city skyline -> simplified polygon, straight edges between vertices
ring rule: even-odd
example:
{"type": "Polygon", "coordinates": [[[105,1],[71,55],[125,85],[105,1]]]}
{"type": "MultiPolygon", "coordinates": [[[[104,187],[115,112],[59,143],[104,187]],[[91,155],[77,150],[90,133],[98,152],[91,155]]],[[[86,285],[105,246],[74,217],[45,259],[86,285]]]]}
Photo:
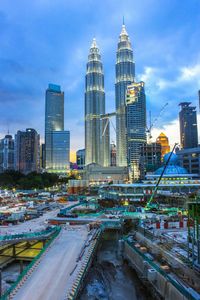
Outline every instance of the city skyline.
{"type": "Polygon", "coordinates": [[[178,104],[182,101],[191,101],[193,106],[198,104],[198,92],[200,84],[200,54],[196,43],[200,30],[197,26],[200,18],[198,12],[200,5],[197,1],[185,1],[180,6],[177,0],[162,6],[156,1],[144,1],[139,3],[125,0],[123,5],[115,1],[109,1],[108,6],[112,14],[108,21],[105,17],[108,9],[101,4],[97,13],[94,8],[96,1],[88,1],[88,6],[83,7],[79,0],[82,10],[78,9],[78,3],[74,4],[69,0],[67,4],[63,1],[54,4],[49,1],[36,1],[32,4],[27,5],[25,1],[19,1],[18,7],[11,8],[11,1],[2,1],[0,16],[2,39],[2,46],[0,52],[1,77],[0,88],[2,115],[0,126],[1,139],[8,131],[14,135],[19,130],[26,128],[35,128],[44,140],[44,124],[45,90],[48,83],[53,82],[62,86],[66,96],[65,115],[66,129],[71,131],[71,149],[75,151],[84,146],[84,78],[88,49],[94,35],[101,50],[105,76],[106,112],[113,112],[115,105],[114,86],[115,80],[114,71],[118,37],[121,30],[122,18],[124,14],[126,27],[132,43],[136,64],[136,81],[141,80],[145,82],[147,101],[147,111],[151,109],[153,118],[157,116],[163,104],[168,101],[169,106],[158,121],[153,132],[154,138],[163,130],[169,138],[171,145],[174,137],[179,140],[179,133],[172,136],[173,129],[177,127],[179,109],[178,104]],[[170,13],[173,18],[167,18],[170,13]],[[90,15],[90,22],[86,21],[90,15]],[[160,30],[165,24],[165,29],[160,30]],[[27,12],[28,8],[32,15],[27,12]],[[162,124],[167,126],[163,129],[162,124]],[[44,24],[48,25],[43,29],[44,24]],[[130,7],[135,8],[130,11],[130,7]]]}

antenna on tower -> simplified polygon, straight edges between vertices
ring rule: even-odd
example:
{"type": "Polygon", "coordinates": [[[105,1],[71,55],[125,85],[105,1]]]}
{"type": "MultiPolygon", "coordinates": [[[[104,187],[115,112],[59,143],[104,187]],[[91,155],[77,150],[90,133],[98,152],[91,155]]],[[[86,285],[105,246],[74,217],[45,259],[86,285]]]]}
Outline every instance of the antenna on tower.
{"type": "Polygon", "coordinates": [[[124,15],[123,18],[123,25],[125,25],[124,15]]]}

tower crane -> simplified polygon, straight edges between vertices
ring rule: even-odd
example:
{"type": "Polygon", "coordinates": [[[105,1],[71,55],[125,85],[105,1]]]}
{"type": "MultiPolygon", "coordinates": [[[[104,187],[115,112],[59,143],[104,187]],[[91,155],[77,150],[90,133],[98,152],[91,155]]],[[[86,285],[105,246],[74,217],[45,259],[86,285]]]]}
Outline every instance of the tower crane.
{"type": "Polygon", "coordinates": [[[150,142],[152,138],[152,134],[151,133],[152,129],[158,120],[161,116],[163,112],[168,105],[168,103],[165,103],[165,104],[161,109],[158,116],[153,120],[153,123],[151,120],[151,110],[149,113],[149,127],[146,128],[146,130],[148,138],[148,142],[150,142]]]}

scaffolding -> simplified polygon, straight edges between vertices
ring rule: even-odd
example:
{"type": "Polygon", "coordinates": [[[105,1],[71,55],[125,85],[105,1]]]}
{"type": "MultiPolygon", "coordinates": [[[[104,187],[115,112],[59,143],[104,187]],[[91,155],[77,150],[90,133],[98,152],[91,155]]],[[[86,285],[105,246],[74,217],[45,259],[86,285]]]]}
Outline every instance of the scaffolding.
{"type": "Polygon", "coordinates": [[[188,259],[192,264],[193,267],[196,266],[200,267],[200,201],[194,201],[196,202],[192,202],[188,203],[188,259]]]}

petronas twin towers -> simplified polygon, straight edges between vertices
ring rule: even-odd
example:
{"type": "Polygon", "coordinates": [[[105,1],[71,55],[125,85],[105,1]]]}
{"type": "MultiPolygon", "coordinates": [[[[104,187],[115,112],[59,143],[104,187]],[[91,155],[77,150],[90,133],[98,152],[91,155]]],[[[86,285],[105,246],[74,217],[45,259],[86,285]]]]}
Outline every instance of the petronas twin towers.
{"type": "MultiPolygon", "coordinates": [[[[100,52],[95,39],[93,39],[88,58],[85,85],[85,149],[86,153],[85,164],[87,165],[92,163],[96,163],[102,166],[110,166],[110,159],[109,120],[105,112],[105,102],[104,79],[103,67],[101,60],[100,52]]],[[[116,114],[116,134],[117,156],[117,166],[127,166],[126,132],[125,104],[126,98],[126,90],[128,85],[134,82],[135,72],[135,66],[133,58],[133,53],[129,37],[124,24],[123,23],[119,39],[117,50],[115,90],[116,114]]]]}

